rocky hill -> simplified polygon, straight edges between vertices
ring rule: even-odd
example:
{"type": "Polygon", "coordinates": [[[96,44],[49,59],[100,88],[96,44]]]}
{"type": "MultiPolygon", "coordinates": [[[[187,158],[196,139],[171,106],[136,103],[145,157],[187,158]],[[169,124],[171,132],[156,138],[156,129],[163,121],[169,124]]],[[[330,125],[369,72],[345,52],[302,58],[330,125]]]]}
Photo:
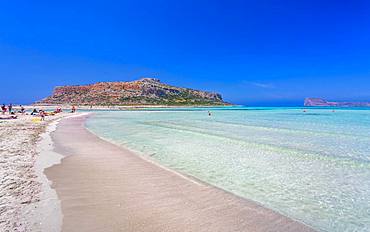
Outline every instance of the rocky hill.
{"type": "Polygon", "coordinates": [[[304,102],[304,106],[323,106],[342,107],[370,107],[370,102],[335,102],[327,101],[323,99],[319,98],[306,98],[304,102]]]}
{"type": "Polygon", "coordinates": [[[222,105],[227,104],[222,99],[221,94],[171,86],[160,82],[158,79],[150,78],[143,78],[139,80],[130,82],[102,82],[88,85],[72,86],[64,86],[56,87],[52,95],[36,103],[37,104],[45,105],[64,104],[87,105],[100,105],[104,106],[119,105],[222,105]]]}

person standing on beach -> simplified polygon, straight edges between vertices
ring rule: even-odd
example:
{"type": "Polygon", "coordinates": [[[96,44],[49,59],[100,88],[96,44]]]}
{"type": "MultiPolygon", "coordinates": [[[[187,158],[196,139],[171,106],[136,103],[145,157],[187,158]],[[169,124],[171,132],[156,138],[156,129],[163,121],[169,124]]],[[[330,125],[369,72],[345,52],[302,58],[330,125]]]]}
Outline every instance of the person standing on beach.
{"type": "Polygon", "coordinates": [[[45,112],[42,110],[41,109],[39,113],[41,117],[41,121],[44,121],[45,119],[45,112]]]}
{"type": "Polygon", "coordinates": [[[9,114],[13,113],[12,112],[12,109],[13,107],[11,102],[8,107],[9,114]]]}
{"type": "Polygon", "coordinates": [[[77,107],[73,106],[72,107],[71,113],[75,113],[76,112],[76,108],[77,107]]]}
{"type": "Polygon", "coordinates": [[[2,112],[2,114],[5,114],[7,110],[6,106],[5,105],[4,103],[1,108],[2,112]]]}

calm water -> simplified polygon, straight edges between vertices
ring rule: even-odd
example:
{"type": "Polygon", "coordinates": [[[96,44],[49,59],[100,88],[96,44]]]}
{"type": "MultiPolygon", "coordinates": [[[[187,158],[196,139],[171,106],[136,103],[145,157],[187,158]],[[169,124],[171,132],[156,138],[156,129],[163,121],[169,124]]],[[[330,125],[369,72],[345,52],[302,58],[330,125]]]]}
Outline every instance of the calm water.
{"type": "Polygon", "coordinates": [[[103,138],[151,157],[164,165],[230,191],[236,194],[258,202],[283,214],[304,222],[321,231],[370,231],[370,110],[360,109],[338,109],[333,112],[329,109],[310,109],[305,113],[299,108],[230,108],[226,109],[211,109],[212,113],[210,118],[205,109],[107,112],[99,112],[87,122],[87,128],[103,138]]]}

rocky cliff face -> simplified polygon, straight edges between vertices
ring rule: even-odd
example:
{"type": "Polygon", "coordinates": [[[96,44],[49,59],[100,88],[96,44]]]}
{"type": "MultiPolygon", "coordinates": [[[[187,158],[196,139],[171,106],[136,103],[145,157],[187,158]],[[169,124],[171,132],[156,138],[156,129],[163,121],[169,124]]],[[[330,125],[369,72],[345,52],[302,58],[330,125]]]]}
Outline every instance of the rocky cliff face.
{"type": "Polygon", "coordinates": [[[130,82],[103,82],[89,85],[75,86],[68,86],[56,87],[52,95],[36,103],[45,105],[60,104],[91,105],[132,105],[136,104],[149,105],[221,105],[226,104],[222,99],[221,94],[171,86],[160,82],[158,79],[150,78],[144,78],[139,80],[130,82]]]}
{"type": "Polygon", "coordinates": [[[324,106],[343,107],[370,107],[370,102],[333,102],[327,101],[323,99],[319,98],[306,98],[304,102],[304,106],[324,106]]]}

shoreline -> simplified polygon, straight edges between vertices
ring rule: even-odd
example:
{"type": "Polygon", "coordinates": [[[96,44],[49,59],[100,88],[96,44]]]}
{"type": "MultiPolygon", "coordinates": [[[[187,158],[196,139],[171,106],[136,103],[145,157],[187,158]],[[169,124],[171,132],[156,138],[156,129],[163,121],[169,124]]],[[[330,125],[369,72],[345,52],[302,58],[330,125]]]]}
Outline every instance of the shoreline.
{"type": "MultiPolygon", "coordinates": [[[[110,141],[101,137],[85,126],[85,129],[90,133],[97,137],[99,139],[118,147],[120,147],[125,150],[127,150],[131,153],[135,155],[139,158],[156,166],[166,171],[174,174],[188,181],[200,186],[204,185],[209,187],[218,189],[218,190],[234,196],[234,197],[239,198],[243,200],[251,202],[256,205],[275,212],[275,213],[279,214],[284,217],[286,217],[309,228],[313,231],[315,231],[315,229],[309,225],[297,219],[292,218],[277,210],[269,208],[261,203],[257,201],[252,200],[225,189],[220,186],[214,185],[189,174],[188,174],[172,169],[161,164],[156,160],[149,156],[146,156],[145,154],[138,151],[118,144],[113,141],[110,141]]],[[[94,114],[90,113],[86,118],[86,120],[94,114]]]]}
{"type": "Polygon", "coordinates": [[[87,115],[86,113],[77,113],[70,115],[64,114],[60,117],[53,119],[46,124],[43,132],[39,136],[39,138],[35,145],[36,147],[36,157],[34,165],[34,168],[36,176],[36,180],[40,185],[40,191],[37,196],[38,200],[32,204],[26,205],[22,211],[22,216],[28,226],[27,230],[32,231],[59,232],[62,228],[63,214],[61,208],[61,202],[56,191],[52,187],[52,181],[48,179],[45,173],[46,169],[55,165],[60,164],[64,156],[54,151],[54,144],[52,139],[52,135],[57,128],[60,120],[87,115]]]}
{"type": "Polygon", "coordinates": [[[39,201],[26,207],[24,211],[24,216],[29,222],[31,231],[44,231],[57,232],[61,230],[62,222],[62,213],[59,199],[55,190],[51,188],[51,181],[48,180],[44,172],[46,168],[50,167],[61,162],[63,156],[53,151],[54,148],[51,135],[56,129],[58,124],[61,119],[57,119],[49,124],[46,128],[45,132],[40,135],[41,139],[37,144],[38,156],[34,165],[37,176],[37,180],[41,183],[41,190],[39,194],[39,201]]]}
{"type": "Polygon", "coordinates": [[[87,116],[62,119],[52,136],[56,152],[64,156],[60,163],[46,169],[45,174],[53,182],[52,186],[57,192],[60,199],[64,216],[62,227],[64,231],[115,231],[121,229],[132,231],[160,231],[164,230],[177,231],[207,231],[211,230],[234,231],[241,231],[245,230],[262,231],[272,230],[277,231],[313,231],[313,229],[303,224],[264,207],[252,201],[245,199],[196,179],[169,169],[153,161],[140,156],[127,149],[119,147],[100,138],[88,131],[84,125],[87,116]],[[75,142],[77,138],[81,138],[79,142],[75,142]]]}

